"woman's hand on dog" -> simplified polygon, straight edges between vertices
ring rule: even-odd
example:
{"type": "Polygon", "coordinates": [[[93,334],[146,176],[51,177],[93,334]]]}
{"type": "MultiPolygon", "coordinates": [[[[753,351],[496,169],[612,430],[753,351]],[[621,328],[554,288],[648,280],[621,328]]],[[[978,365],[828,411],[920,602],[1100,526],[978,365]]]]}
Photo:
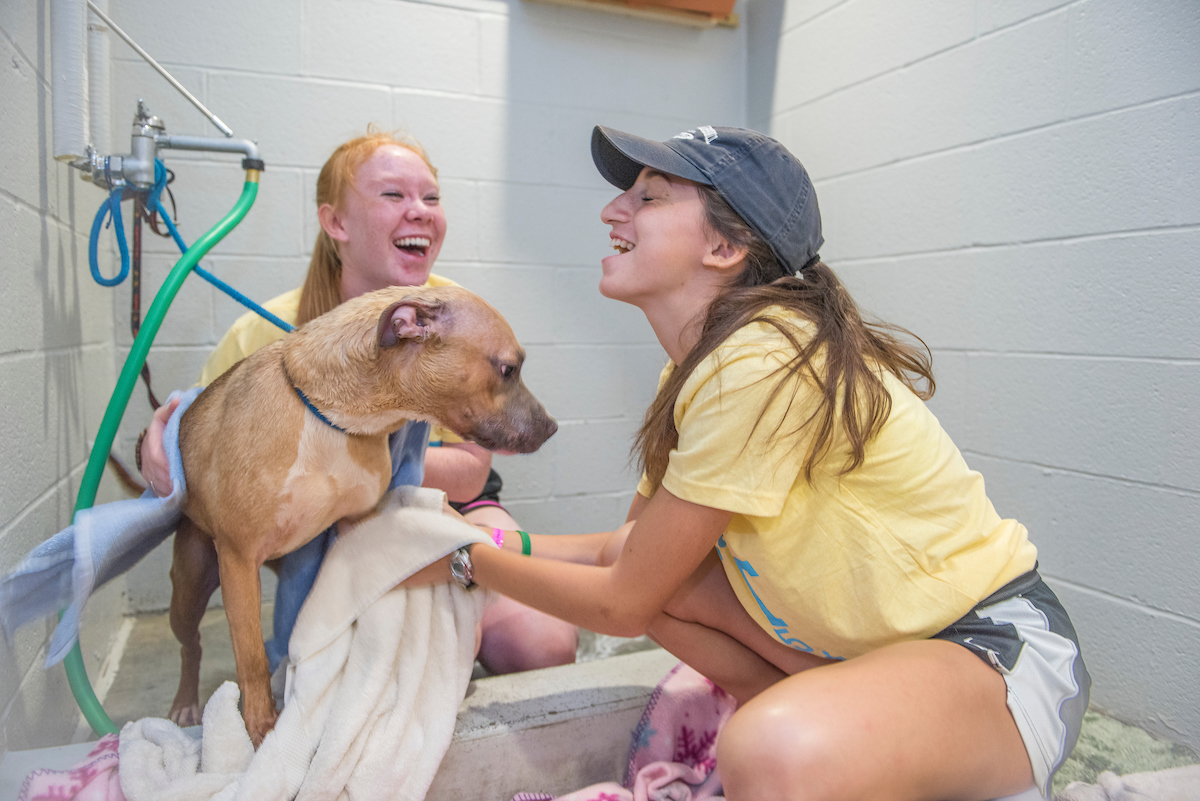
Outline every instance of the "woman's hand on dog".
{"type": "Polygon", "coordinates": [[[168,460],[163,442],[166,425],[168,420],[181,400],[173,399],[155,411],[152,420],[141,443],[141,472],[153,492],[160,497],[165,497],[171,493],[172,487],[168,460]]]}

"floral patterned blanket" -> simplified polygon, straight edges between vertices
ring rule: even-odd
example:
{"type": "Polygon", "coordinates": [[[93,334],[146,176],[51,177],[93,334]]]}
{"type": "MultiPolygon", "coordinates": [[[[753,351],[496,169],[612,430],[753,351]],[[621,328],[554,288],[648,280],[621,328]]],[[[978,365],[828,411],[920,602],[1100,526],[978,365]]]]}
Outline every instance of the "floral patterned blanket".
{"type": "Polygon", "coordinates": [[[511,801],[723,801],[721,783],[715,760],[717,734],[736,709],[736,701],[713,683],[681,662],[668,673],[652,693],[639,723],[633,733],[626,773],[622,783],[609,782],[598,784],[558,797],[536,793],[519,793],[511,801]]]}

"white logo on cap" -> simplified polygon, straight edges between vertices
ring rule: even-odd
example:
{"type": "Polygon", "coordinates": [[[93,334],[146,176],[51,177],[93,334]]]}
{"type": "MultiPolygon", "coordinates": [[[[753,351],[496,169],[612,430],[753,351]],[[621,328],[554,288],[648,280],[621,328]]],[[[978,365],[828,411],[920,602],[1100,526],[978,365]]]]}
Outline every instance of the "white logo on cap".
{"type": "Polygon", "coordinates": [[[692,140],[696,138],[693,132],[697,132],[703,136],[706,144],[710,144],[714,140],[718,138],[718,132],[711,126],[700,126],[699,128],[686,131],[676,134],[673,138],[679,139],[692,140]]]}

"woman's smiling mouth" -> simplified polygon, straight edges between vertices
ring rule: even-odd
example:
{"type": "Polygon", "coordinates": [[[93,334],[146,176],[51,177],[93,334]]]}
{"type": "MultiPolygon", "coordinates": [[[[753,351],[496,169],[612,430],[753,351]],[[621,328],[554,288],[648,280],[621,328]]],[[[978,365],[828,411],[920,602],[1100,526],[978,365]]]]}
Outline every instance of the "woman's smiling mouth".
{"type": "Polygon", "coordinates": [[[424,256],[432,241],[428,237],[410,236],[393,241],[394,246],[410,254],[420,256],[424,256]]]}
{"type": "Polygon", "coordinates": [[[619,253],[625,253],[635,248],[634,244],[622,239],[618,237],[612,236],[610,238],[611,246],[619,253]]]}

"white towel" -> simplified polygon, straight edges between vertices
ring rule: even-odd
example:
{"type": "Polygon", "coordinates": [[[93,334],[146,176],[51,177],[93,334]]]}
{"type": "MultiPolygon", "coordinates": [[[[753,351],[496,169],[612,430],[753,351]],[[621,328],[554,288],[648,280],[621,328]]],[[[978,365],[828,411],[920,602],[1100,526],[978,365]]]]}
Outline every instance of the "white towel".
{"type": "Polygon", "coordinates": [[[236,714],[237,688],[231,683],[214,694],[205,708],[202,747],[185,744],[188,734],[166,722],[149,719],[128,724],[120,734],[121,785],[129,801],[213,799],[217,801],[362,798],[423,799],[451,741],[457,709],[467,689],[474,660],[475,630],[485,604],[483,591],[466,592],[451,582],[412,590],[395,587],[398,582],[468,542],[491,542],[479,530],[442,514],[442,492],[402,486],[391,493],[382,512],[343,534],[330,550],[313,589],[300,614],[290,642],[285,706],[276,725],[251,760],[242,719],[236,714]]]}

